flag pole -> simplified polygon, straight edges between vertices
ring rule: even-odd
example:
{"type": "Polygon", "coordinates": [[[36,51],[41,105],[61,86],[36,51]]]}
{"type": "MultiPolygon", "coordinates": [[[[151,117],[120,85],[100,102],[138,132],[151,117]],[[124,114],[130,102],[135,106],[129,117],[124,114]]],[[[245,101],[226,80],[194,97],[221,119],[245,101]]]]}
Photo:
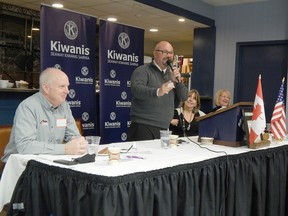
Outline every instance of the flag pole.
{"type": "MultiPolygon", "coordinates": [[[[284,103],[285,107],[286,116],[287,116],[288,108],[287,107],[287,103],[286,105],[288,93],[287,94],[288,87],[286,82],[286,99],[284,103]]],[[[282,79],[282,84],[284,84],[285,80],[285,75],[282,79]]],[[[286,121],[286,128],[288,128],[288,121],[286,121]]],[[[288,72],[288,63],[287,65],[287,74],[288,72]]]]}
{"type": "Polygon", "coordinates": [[[256,90],[255,98],[254,102],[253,111],[251,122],[251,125],[249,135],[249,146],[247,147],[254,149],[270,145],[270,141],[268,139],[266,135],[264,138],[263,134],[265,134],[266,122],[265,110],[264,105],[264,101],[262,89],[261,78],[261,74],[259,74],[256,90]]]}
{"type": "MultiPolygon", "coordinates": [[[[288,111],[287,104],[286,104],[288,97],[287,99],[288,94],[287,89],[288,91],[288,87],[286,82],[286,99],[284,104],[285,106],[286,111],[285,109],[286,115],[288,111]]],[[[282,79],[282,84],[284,84],[285,80],[285,75],[282,79]]],[[[286,128],[288,128],[288,121],[286,121],[286,128]]],[[[288,72],[288,63],[287,65],[287,74],[288,72]]]]}
{"type": "MultiPolygon", "coordinates": [[[[286,117],[287,115],[287,110],[288,112],[286,103],[287,101],[287,89],[288,89],[286,85],[286,100],[284,104],[285,106],[286,111],[285,109],[286,113],[286,117]]],[[[282,83],[283,85],[285,81],[285,77],[283,77],[282,79],[282,83]]],[[[288,128],[288,121],[286,121],[286,128],[288,128]]],[[[287,74],[288,72],[288,64],[287,66],[287,74]]]]}
{"type": "MultiPolygon", "coordinates": [[[[288,82],[286,82],[286,100],[284,104],[285,105],[286,113],[287,115],[288,111],[287,103],[288,99],[288,82]]],[[[288,73],[288,61],[287,63],[286,76],[288,73]]],[[[286,121],[286,128],[288,128],[288,121],[286,121]]],[[[285,81],[285,76],[283,78],[285,81]]]]}
{"type": "Polygon", "coordinates": [[[287,131],[287,123],[286,118],[287,106],[285,110],[285,105],[284,90],[284,86],[285,76],[284,78],[283,76],[282,81],[277,98],[275,106],[273,111],[272,116],[270,123],[271,123],[270,128],[275,140],[281,141],[285,138],[287,131]]]}

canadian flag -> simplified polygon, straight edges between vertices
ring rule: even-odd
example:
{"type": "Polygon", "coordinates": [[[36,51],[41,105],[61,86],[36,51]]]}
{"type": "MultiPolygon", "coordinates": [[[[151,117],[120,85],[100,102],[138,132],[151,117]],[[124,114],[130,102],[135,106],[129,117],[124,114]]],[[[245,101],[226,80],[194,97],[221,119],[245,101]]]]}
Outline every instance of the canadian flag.
{"type": "Polygon", "coordinates": [[[264,105],[262,89],[261,80],[261,75],[259,75],[258,82],[255,99],[254,104],[252,119],[250,130],[249,143],[249,144],[256,143],[262,140],[260,135],[264,132],[266,125],[266,121],[264,105]]]}

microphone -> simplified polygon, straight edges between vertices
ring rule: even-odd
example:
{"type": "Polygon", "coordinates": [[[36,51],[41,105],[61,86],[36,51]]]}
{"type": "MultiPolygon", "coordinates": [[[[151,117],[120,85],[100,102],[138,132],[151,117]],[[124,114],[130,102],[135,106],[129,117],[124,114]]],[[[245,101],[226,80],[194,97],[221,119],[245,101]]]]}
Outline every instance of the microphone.
{"type": "MultiPolygon", "coordinates": [[[[167,65],[171,68],[171,71],[173,71],[173,67],[171,59],[167,59],[167,63],[166,61],[167,65]]],[[[177,81],[180,82],[178,77],[176,77],[177,81]]]]}
{"type": "Polygon", "coordinates": [[[191,76],[191,74],[189,73],[181,73],[181,77],[188,78],[192,77],[191,76]]]}

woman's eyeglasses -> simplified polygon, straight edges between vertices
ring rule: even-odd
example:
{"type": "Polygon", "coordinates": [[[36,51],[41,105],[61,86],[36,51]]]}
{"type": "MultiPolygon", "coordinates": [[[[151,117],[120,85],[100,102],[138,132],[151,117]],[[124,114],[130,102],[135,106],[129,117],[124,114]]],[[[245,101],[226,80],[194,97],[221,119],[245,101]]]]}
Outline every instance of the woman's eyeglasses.
{"type": "Polygon", "coordinates": [[[230,97],[226,96],[222,96],[220,97],[225,98],[229,100],[230,100],[230,97]]]}

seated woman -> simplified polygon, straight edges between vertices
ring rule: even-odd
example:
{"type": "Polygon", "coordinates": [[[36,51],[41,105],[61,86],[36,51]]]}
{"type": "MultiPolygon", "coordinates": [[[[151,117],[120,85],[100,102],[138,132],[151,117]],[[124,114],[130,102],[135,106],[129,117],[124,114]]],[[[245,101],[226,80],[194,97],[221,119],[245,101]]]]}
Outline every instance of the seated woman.
{"type": "Polygon", "coordinates": [[[187,136],[193,136],[198,135],[199,128],[199,124],[198,120],[197,122],[195,117],[197,117],[205,115],[205,113],[199,110],[200,108],[200,97],[198,91],[194,89],[193,89],[188,92],[188,99],[184,102],[181,104],[180,108],[176,108],[174,112],[174,116],[172,120],[171,121],[169,129],[172,131],[172,134],[179,135],[180,137],[187,136]]]}
{"type": "Polygon", "coordinates": [[[231,105],[231,94],[229,90],[225,89],[221,89],[219,90],[218,90],[215,96],[215,100],[214,102],[216,106],[217,107],[215,107],[210,111],[213,112],[214,112],[220,109],[225,108],[231,105]]]}

